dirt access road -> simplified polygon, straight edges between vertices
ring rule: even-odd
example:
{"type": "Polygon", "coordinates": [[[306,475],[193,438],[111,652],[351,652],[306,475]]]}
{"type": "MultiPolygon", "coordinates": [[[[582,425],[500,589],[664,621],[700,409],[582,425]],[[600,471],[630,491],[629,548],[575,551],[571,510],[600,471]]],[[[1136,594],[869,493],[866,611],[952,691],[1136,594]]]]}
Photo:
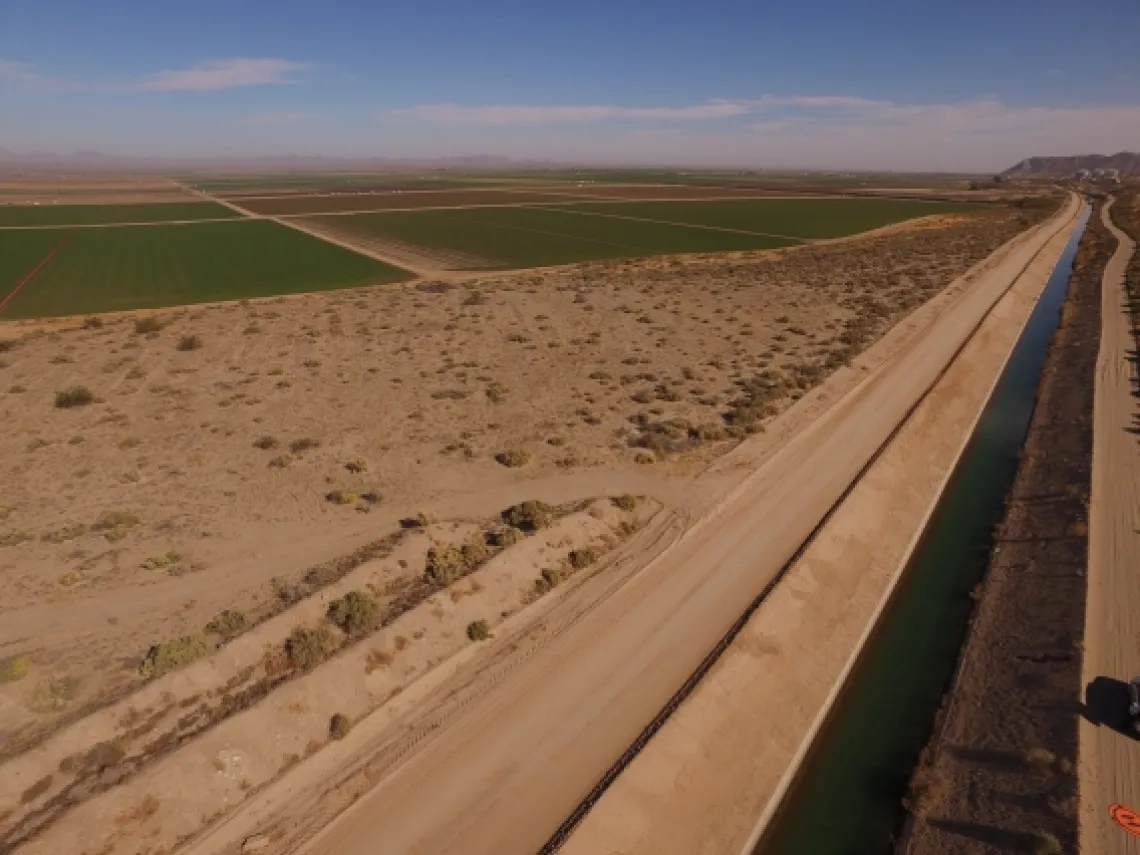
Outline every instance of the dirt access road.
{"type": "Polygon", "coordinates": [[[1140,855],[1140,839],[1121,830],[1108,814],[1111,805],[1120,803],[1140,812],[1140,743],[1119,732],[1123,719],[1126,682],[1140,672],[1140,652],[1137,648],[1140,626],[1140,456],[1136,432],[1135,368],[1131,356],[1135,348],[1124,288],[1125,272],[1134,249],[1133,241],[1111,221],[1111,204],[1103,208],[1104,223],[1121,243],[1105,269],[1102,292],[1102,334],[1096,374],[1092,486],[1090,508],[1088,584],[1082,681],[1086,687],[1086,715],[1079,727],[1080,844],[1083,852],[1111,855],[1115,853],[1140,855]]]}
{"type": "MultiPolygon", "coordinates": [[[[920,334],[909,340],[850,393],[701,518],[675,544],[574,624],[417,744],[390,775],[302,849],[312,854],[369,855],[378,850],[406,853],[530,853],[537,850],[662,707],[734,621],[788,561],[936,379],[990,309],[1055,233],[1075,227],[1080,202],[1074,196],[1059,215],[1011,244],[920,334]]],[[[320,799],[299,799],[290,810],[298,820],[319,809],[320,799]]],[[[219,851],[219,835],[211,835],[189,851],[219,851]]],[[[307,787],[321,789],[315,774],[307,787]]]]}

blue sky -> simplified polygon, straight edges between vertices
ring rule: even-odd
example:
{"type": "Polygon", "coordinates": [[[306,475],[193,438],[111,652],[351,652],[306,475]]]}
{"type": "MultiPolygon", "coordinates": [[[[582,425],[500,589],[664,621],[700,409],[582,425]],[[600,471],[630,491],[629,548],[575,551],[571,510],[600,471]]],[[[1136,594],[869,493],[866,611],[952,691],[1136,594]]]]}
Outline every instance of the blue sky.
{"type": "Polygon", "coordinates": [[[992,170],[1032,154],[1060,154],[1140,148],[1140,6],[1136,0],[959,0],[955,3],[887,0],[755,0],[751,2],[422,0],[405,2],[200,0],[0,0],[0,148],[21,152],[92,149],[115,154],[219,157],[282,154],[443,157],[482,154],[558,160],[792,167],[992,170]]]}

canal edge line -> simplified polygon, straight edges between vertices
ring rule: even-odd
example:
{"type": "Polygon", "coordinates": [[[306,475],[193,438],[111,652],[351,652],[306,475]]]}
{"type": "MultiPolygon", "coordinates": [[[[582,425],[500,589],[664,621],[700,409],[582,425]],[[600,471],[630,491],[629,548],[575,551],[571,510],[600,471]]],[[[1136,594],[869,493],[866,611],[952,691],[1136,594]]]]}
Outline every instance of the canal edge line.
{"type": "MultiPolygon", "coordinates": [[[[1019,327],[1018,331],[962,441],[955,454],[917,528],[864,629],[776,787],[766,807],[738,855],[751,855],[767,830],[801,771],[807,756],[835,707],[837,701],[859,661],[868,641],[880,624],[882,616],[893,597],[915,550],[925,531],[962,457],[1020,339],[1049,281],[1047,276],[1019,327]]],[[[1018,274],[1010,288],[993,305],[967,341],[972,340],[996,307],[1012,291],[1037,255],[1018,274]]],[[[1059,228],[1046,242],[1046,247],[1089,210],[1088,205],[1082,200],[1072,218],[1059,228]]],[[[1050,269],[1050,277],[1058,264],[1073,233],[1069,232],[1050,269]]],[[[960,356],[960,350],[952,362],[960,356]]]]}

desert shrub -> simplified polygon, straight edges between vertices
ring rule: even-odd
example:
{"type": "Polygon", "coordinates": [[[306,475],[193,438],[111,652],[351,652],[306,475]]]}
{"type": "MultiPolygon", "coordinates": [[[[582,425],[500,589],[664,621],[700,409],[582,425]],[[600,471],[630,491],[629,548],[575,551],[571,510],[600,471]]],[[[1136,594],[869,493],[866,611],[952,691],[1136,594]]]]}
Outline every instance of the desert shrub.
{"type": "Polygon", "coordinates": [[[9,352],[17,346],[17,340],[8,340],[0,339],[0,353],[4,353],[9,352]]]}
{"type": "Polygon", "coordinates": [[[23,678],[29,673],[32,663],[30,657],[23,655],[17,655],[0,660],[0,684],[14,682],[23,678]]]}
{"type": "Polygon", "coordinates": [[[163,327],[162,322],[157,317],[150,316],[148,317],[140,318],[135,321],[134,327],[136,334],[146,334],[160,331],[163,327]]]}
{"type": "Polygon", "coordinates": [[[493,403],[499,403],[506,399],[508,390],[506,386],[500,382],[494,381],[488,385],[485,391],[486,397],[493,403]]]}
{"type": "Polygon", "coordinates": [[[272,436],[265,435],[260,437],[254,441],[253,446],[256,448],[263,450],[270,450],[276,448],[278,445],[278,441],[272,436]]]}
{"type": "Polygon", "coordinates": [[[638,464],[652,464],[656,462],[656,456],[651,452],[642,450],[636,453],[634,457],[634,462],[638,464]]]}
{"type": "Polygon", "coordinates": [[[270,468],[286,468],[292,463],[291,458],[285,455],[278,455],[270,460],[268,464],[270,468]]]}
{"type": "Polygon", "coordinates": [[[501,517],[504,523],[526,532],[532,532],[548,527],[554,522],[555,516],[553,507],[543,502],[535,500],[529,500],[507,508],[501,512],[501,517]]]}
{"type": "Polygon", "coordinates": [[[88,329],[98,329],[104,326],[102,319],[96,316],[90,316],[85,319],[84,323],[84,327],[88,329]]]}
{"type": "Polygon", "coordinates": [[[79,678],[66,675],[59,677],[53,678],[42,681],[36,686],[27,699],[26,704],[30,711],[41,714],[55,712],[65,709],[77,694],[80,684],[79,678]]]}
{"type": "Polygon", "coordinates": [[[334,504],[343,505],[355,504],[360,499],[356,493],[337,489],[329,492],[325,495],[326,500],[334,504]]]}
{"type": "Polygon", "coordinates": [[[556,587],[565,579],[564,574],[560,568],[547,568],[542,570],[539,577],[535,583],[535,589],[540,594],[544,594],[556,587]]]}
{"type": "Polygon", "coordinates": [[[434,521],[428,513],[421,512],[413,516],[402,518],[400,521],[400,526],[405,529],[425,528],[434,521]]]}
{"type": "Polygon", "coordinates": [[[79,523],[71,523],[49,532],[43,534],[40,539],[44,542],[56,544],[62,543],[79,537],[83,535],[87,532],[88,528],[85,524],[79,523]]]}
{"type": "Polygon", "coordinates": [[[693,445],[688,422],[679,419],[651,422],[646,414],[642,413],[636,418],[640,433],[630,444],[653,452],[658,456],[663,457],[669,454],[687,450],[693,445]]]}
{"type": "Polygon", "coordinates": [[[205,627],[206,632],[215,634],[227,641],[240,635],[247,626],[247,617],[242,611],[226,609],[213,618],[205,627]]]}
{"type": "Polygon", "coordinates": [[[290,443],[290,451],[295,454],[300,454],[308,450],[319,447],[320,441],[315,438],[307,437],[294,440],[290,443]]]}
{"type": "Polygon", "coordinates": [[[86,386],[75,386],[62,391],[58,391],[55,396],[55,407],[60,408],[70,408],[89,405],[94,402],[94,395],[86,386]]]}
{"type": "Polygon", "coordinates": [[[640,502],[640,497],[633,494],[626,493],[611,498],[611,501],[614,506],[624,511],[631,511],[637,508],[640,502]]]}
{"type": "Polygon", "coordinates": [[[330,718],[329,729],[329,734],[332,739],[339,740],[343,739],[350,732],[352,725],[351,720],[343,714],[337,713],[330,718]]]}
{"type": "Polygon", "coordinates": [[[199,635],[187,635],[154,645],[148,651],[139,667],[139,674],[146,679],[156,677],[187,664],[209,653],[211,648],[207,641],[199,635]]]}
{"type": "Polygon", "coordinates": [[[569,564],[573,569],[578,570],[582,569],[595,563],[598,558],[598,554],[596,550],[592,548],[582,548],[584,549],[573,550],[568,553],[567,560],[569,564]]]}
{"type": "Polygon", "coordinates": [[[361,474],[367,472],[368,469],[367,462],[362,459],[357,459],[345,463],[345,470],[352,474],[361,474]]]}
{"type": "Polygon", "coordinates": [[[530,459],[530,455],[525,451],[516,449],[500,452],[494,455],[494,459],[503,466],[510,468],[516,468],[524,466],[530,459]]]}
{"type": "Polygon", "coordinates": [[[509,547],[519,542],[525,538],[525,534],[517,528],[510,526],[505,527],[488,533],[488,540],[491,545],[498,548],[504,548],[509,547]]]}
{"type": "Polygon", "coordinates": [[[106,532],[118,529],[130,528],[138,525],[140,521],[138,516],[128,511],[116,510],[104,511],[91,526],[91,530],[95,532],[106,532]]]}
{"type": "Polygon", "coordinates": [[[366,634],[375,629],[379,621],[379,605],[372,597],[358,590],[352,590],[344,596],[330,603],[327,612],[327,618],[349,636],[358,637],[366,634]]]}
{"type": "Polygon", "coordinates": [[[452,545],[430,548],[427,553],[425,567],[425,579],[434,585],[443,586],[449,585],[486,561],[490,554],[483,536],[477,535],[458,547],[452,545]]]}
{"type": "Polygon", "coordinates": [[[721,425],[711,424],[693,426],[689,428],[689,434],[690,438],[699,442],[707,442],[718,441],[726,438],[728,431],[721,425]]]}
{"type": "Polygon", "coordinates": [[[177,350],[185,352],[197,350],[201,348],[203,344],[202,338],[198,335],[194,334],[189,334],[181,337],[177,345],[177,350]]]}
{"type": "Polygon", "coordinates": [[[32,535],[21,531],[11,531],[0,535],[0,547],[13,547],[32,539],[32,535]]]}
{"type": "Polygon", "coordinates": [[[469,639],[476,642],[485,640],[489,638],[490,634],[487,622],[481,619],[471,622],[467,627],[466,634],[469,639]]]}
{"type": "Polygon", "coordinates": [[[291,665],[295,668],[302,670],[308,670],[318,665],[325,660],[334,647],[332,638],[329,632],[325,627],[310,628],[301,628],[295,629],[285,642],[285,652],[291,665]]]}

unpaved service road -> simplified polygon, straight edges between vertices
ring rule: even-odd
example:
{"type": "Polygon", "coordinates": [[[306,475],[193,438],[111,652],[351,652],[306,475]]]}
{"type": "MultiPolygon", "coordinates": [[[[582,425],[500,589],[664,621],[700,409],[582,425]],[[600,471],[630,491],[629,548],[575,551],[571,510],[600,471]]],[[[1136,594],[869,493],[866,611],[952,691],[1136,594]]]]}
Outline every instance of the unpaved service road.
{"type": "Polygon", "coordinates": [[[578,623],[537,652],[493,688],[417,745],[400,767],[303,849],[329,855],[372,855],[377,852],[509,855],[537,850],[662,707],[749,604],[788,561],[938,376],[999,298],[1055,233],[1074,228],[1080,203],[1074,196],[1059,215],[1000,251],[1003,255],[939,314],[925,333],[913,337],[833,408],[784,447],[730,496],[578,623]]]}
{"type": "Polygon", "coordinates": [[[1086,688],[1086,714],[1079,727],[1080,842],[1083,853],[1140,853],[1140,839],[1125,832],[1110,817],[1109,808],[1117,802],[1140,812],[1140,744],[1118,730],[1124,721],[1125,683],[1140,672],[1140,476],[1140,449],[1136,432],[1135,368],[1130,356],[1136,347],[1131,330],[1124,286],[1125,271],[1134,249],[1133,241],[1111,222],[1110,205],[1104,206],[1104,222],[1121,243],[1105,269],[1102,292],[1102,334],[1096,374],[1092,484],[1090,511],[1088,583],[1082,681],[1086,688]]]}

